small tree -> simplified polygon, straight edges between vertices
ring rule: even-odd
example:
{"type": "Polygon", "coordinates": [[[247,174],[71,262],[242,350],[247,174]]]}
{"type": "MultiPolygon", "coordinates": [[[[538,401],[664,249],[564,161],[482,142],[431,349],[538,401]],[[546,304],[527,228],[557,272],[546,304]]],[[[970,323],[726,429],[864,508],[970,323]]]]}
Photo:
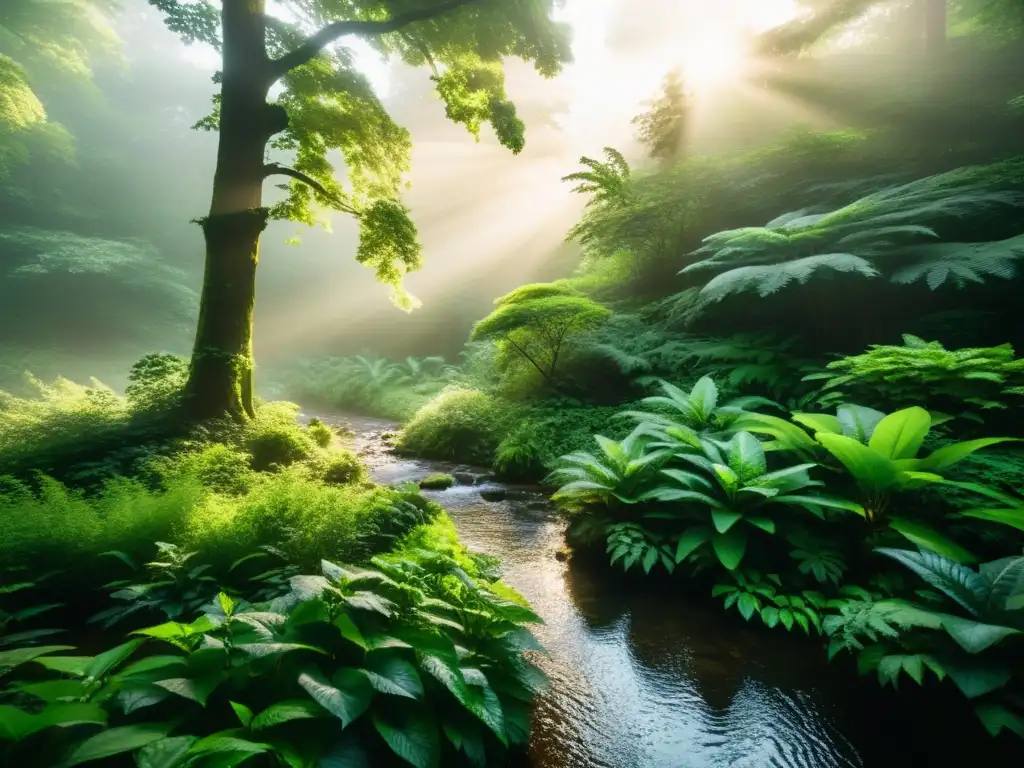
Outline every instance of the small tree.
{"type": "Polygon", "coordinates": [[[637,137],[647,148],[650,158],[664,162],[669,162],[680,156],[685,149],[689,109],[689,96],[681,71],[675,69],[665,77],[662,86],[661,94],[655,99],[646,103],[649,109],[633,119],[632,123],[638,127],[637,137]]]}
{"type": "Polygon", "coordinates": [[[567,346],[575,336],[599,326],[611,313],[608,309],[586,297],[569,293],[537,296],[537,292],[526,291],[522,288],[496,301],[498,307],[494,312],[477,323],[472,332],[472,341],[494,340],[503,351],[533,367],[550,386],[557,386],[558,364],[564,359],[567,346]]]}

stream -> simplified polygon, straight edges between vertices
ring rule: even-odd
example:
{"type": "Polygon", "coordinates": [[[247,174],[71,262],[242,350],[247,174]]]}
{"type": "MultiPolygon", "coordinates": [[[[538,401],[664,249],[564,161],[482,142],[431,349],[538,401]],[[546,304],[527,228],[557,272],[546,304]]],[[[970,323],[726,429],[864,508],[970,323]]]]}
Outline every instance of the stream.
{"type": "Polygon", "coordinates": [[[526,597],[545,623],[532,628],[551,656],[537,660],[552,682],[536,703],[530,748],[520,765],[529,768],[829,768],[929,765],[1020,766],[1020,756],[1002,755],[959,700],[934,702],[905,680],[899,697],[881,692],[874,680],[861,680],[846,666],[828,663],[820,641],[761,628],[712,604],[695,604],[660,587],[647,589],[607,570],[558,561],[555,554],[562,547],[565,523],[539,490],[490,482],[484,472],[441,462],[404,459],[391,454],[382,435],[397,426],[384,420],[312,411],[306,414],[355,431],[355,449],[363,456],[375,481],[386,485],[418,480],[435,471],[456,475],[461,483],[447,490],[423,492],[448,510],[466,547],[501,558],[503,579],[526,597]]]}

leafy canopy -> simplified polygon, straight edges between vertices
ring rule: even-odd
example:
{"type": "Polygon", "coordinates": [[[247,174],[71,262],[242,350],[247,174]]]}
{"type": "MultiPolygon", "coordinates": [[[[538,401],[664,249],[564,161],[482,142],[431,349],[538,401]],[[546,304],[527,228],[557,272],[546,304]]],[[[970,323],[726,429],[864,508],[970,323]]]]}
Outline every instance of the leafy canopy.
{"type": "MultiPolygon", "coordinates": [[[[314,181],[319,188],[296,180],[284,186],[288,197],[271,208],[272,217],[311,225],[319,220],[315,206],[349,213],[359,219],[360,243],[356,260],[374,269],[379,280],[395,289],[396,303],[408,309],[415,301],[400,288],[403,275],[421,266],[421,246],[407,208],[399,201],[405,173],[410,169],[411,139],[407,130],[393,122],[365,75],[356,68],[351,50],[342,43],[329,43],[313,58],[301,63],[295,53],[303,49],[314,30],[328,30],[344,22],[367,22],[352,33],[362,36],[380,53],[414,67],[428,67],[448,117],[478,137],[482,123],[490,122],[500,143],[518,154],[524,147],[524,126],[506,92],[502,60],[509,56],[532,62],[542,76],[553,77],[571,57],[568,26],[550,19],[560,0],[345,0],[281,1],[281,15],[267,17],[267,54],[280,65],[300,64],[282,73],[276,103],[287,111],[289,127],[273,139],[270,148],[288,157],[292,168],[314,181]],[[330,153],[336,150],[343,156],[348,183],[337,180],[330,153]],[[373,25],[401,18],[416,13],[420,19],[391,31],[373,25]]],[[[188,41],[200,41],[220,49],[219,11],[211,2],[184,3],[179,0],[148,0],[165,13],[167,26],[188,41]]],[[[217,130],[219,123],[219,95],[212,114],[197,124],[198,129],[217,130]]]]}

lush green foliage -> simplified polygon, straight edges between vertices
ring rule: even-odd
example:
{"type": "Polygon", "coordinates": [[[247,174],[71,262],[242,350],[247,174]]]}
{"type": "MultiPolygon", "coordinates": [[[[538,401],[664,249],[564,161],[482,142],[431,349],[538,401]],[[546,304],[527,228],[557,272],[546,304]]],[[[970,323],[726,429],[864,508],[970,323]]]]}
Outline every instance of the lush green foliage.
{"type": "Polygon", "coordinates": [[[477,390],[465,389],[452,389],[442,394],[419,411],[401,433],[398,443],[399,449],[418,455],[441,459],[458,459],[477,464],[489,464],[505,431],[512,422],[513,414],[509,404],[477,390]]]}
{"type": "Polygon", "coordinates": [[[65,656],[71,645],[23,647],[0,652],[0,672],[3,676],[0,739],[6,758],[22,765],[78,765],[133,752],[139,765],[182,765],[213,759],[235,764],[257,755],[304,766],[327,760],[355,761],[359,764],[411,764],[422,768],[458,762],[482,766],[528,737],[531,698],[544,684],[544,677],[522,654],[541,648],[523,624],[540,621],[530,610],[504,596],[508,593],[440,552],[420,552],[417,556],[378,558],[372,570],[321,562],[321,576],[292,576],[279,596],[261,603],[220,591],[191,623],[173,621],[132,631],[129,641],[96,656],[65,656]],[[42,668],[44,675],[23,675],[27,664],[42,668]]]}
{"type": "Polygon", "coordinates": [[[1024,360],[1016,359],[1012,345],[1006,344],[997,347],[948,350],[939,342],[928,342],[905,333],[903,346],[873,345],[864,354],[844,357],[828,364],[829,373],[808,375],[805,380],[823,380],[823,389],[839,392],[844,397],[883,406],[912,402],[958,417],[981,420],[982,416],[969,406],[984,410],[1004,410],[1021,402],[1016,399],[1024,395],[1024,360]]]}
{"type": "Polygon", "coordinates": [[[309,405],[320,406],[404,420],[409,418],[431,399],[460,378],[461,372],[458,366],[448,364],[441,357],[411,358],[398,362],[362,355],[348,357],[316,359],[270,374],[273,381],[269,388],[274,392],[309,405]]]}

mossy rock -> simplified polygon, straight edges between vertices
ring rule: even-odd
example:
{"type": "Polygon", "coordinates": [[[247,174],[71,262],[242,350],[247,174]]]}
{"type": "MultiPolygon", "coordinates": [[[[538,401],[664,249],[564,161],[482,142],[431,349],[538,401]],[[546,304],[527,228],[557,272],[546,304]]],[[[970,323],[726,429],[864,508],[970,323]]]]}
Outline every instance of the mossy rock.
{"type": "Polygon", "coordinates": [[[450,475],[442,473],[434,473],[419,481],[419,488],[427,490],[445,490],[457,484],[455,478],[450,475]]]}

